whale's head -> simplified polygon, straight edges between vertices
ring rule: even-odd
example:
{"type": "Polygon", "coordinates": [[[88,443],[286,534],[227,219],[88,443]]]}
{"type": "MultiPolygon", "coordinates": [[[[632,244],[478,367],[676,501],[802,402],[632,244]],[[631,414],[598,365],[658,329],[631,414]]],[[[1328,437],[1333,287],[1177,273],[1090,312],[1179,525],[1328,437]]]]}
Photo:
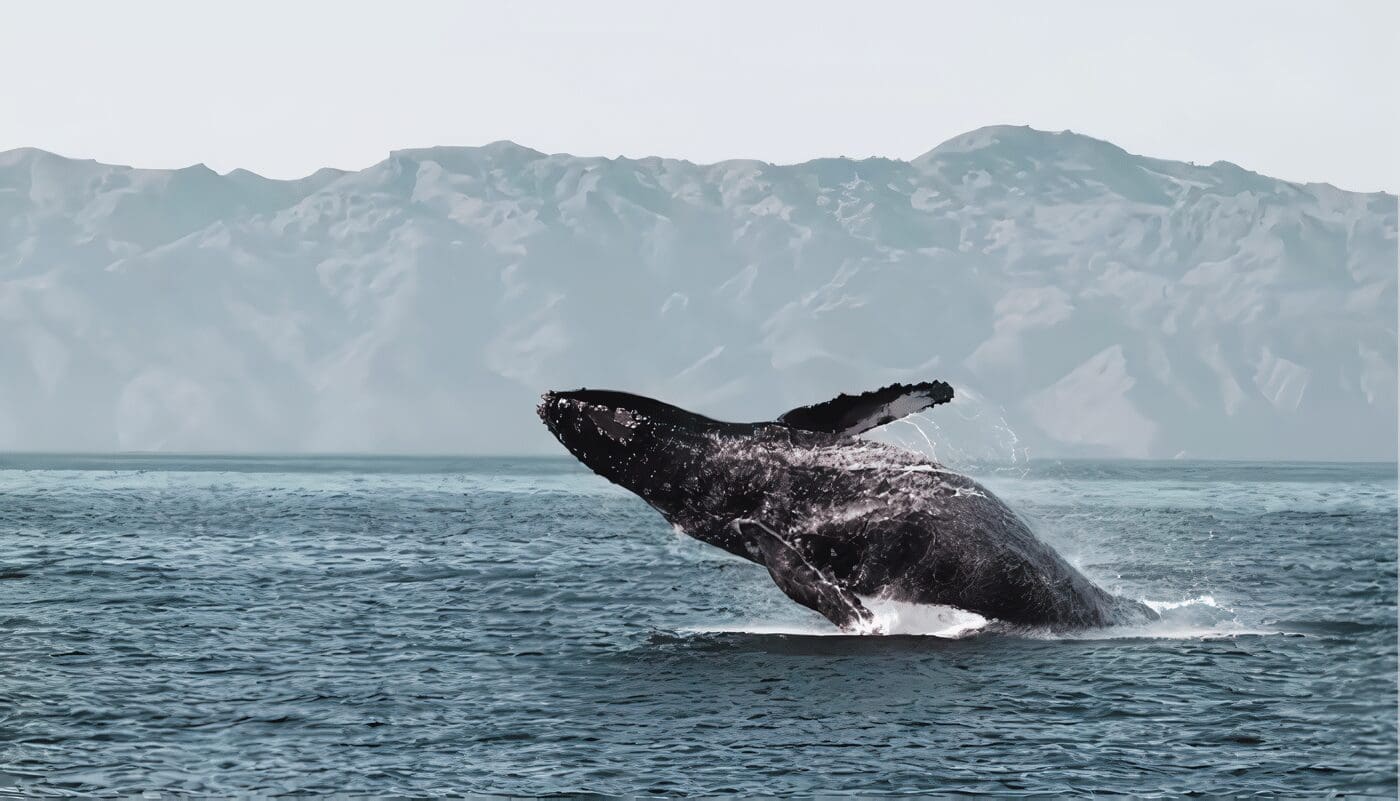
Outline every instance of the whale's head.
{"type": "Polygon", "coordinates": [[[692,505],[703,478],[712,468],[709,460],[720,437],[748,432],[751,426],[720,422],[654,399],[619,391],[584,389],[544,393],[536,410],[550,431],[574,456],[599,475],[634,492],[665,513],[679,512],[682,507],[692,505]]]}

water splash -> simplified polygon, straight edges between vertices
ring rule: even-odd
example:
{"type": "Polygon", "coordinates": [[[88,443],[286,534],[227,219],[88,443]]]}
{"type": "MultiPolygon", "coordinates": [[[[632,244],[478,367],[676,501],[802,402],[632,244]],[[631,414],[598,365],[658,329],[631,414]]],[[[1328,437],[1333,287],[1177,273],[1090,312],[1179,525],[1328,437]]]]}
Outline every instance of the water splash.
{"type": "Polygon", "coordinates": [[[972,390],[963,389],[952,403],[895,421],[872,432],[870,438],[920,454],[949,467],[962,471],[981,470],[1024,477],[1029,469],[1029,452],[1006,419],[1004,408],[991,403],[972,390]]]}
{"type": "Polygon", "coordinates": [[[1160,613],[1192,606],[1199,606],[1220,609],[1233,613],[1234,610],[1222,606],[1217,603],[1212,595],[1199,595],[1194,597],[1176,601],[1156,601],[1144,598],[1140,600],[1155,611],[1160,613]]]}
{"type": "Polygon", "coordinates": [[[952,639],[958,639],[973,635],[988,625],[990,621],[981,615],[950,606],[932,605],[909,603],[886,598],[862,598],[862,602],[873,613],[872,632],[890,635],[918,635],[952,639]]]}
{"type": "Polygon", "coordinates": [[[1068,631],[1006,626],[975,613],[953,607],[903,602],[881,597],[860,597],[874,617],[871,624],[856,632],[843,631],[831,625],[819,624],[753,622],[728,626],[686,628],[683,632],[694,634],[730,634],[808,636],[822,637],[829,636],[925,636],[943,639],[962,639],[970,637],[1003,637],[1055,641],[1160,639],[1165,640],[1204,640],[1251,636],[1279,635],[1290,633],[1280,629],[1247,624],[1239,620],[1234,609],[1220,604],[1209,594],[1174,601],[1140,600],[1161,614],[1160,620],[1145,623],[1068,631]]]}
{"type": "Polygon", "coordinates": [[[1045,633],[1037,636],[1046,639],[1075,640],[1159,639],[1168,640],[1199,640],[1224,639],[1242,636],[1280,635],[1286,632],[1251,624],[1242,620],[1234,608],[1219,603],[1213,595],[1204,594],[1175,600],[1138,599],[1161,615],[1157,621],[1070,632],[1045,633]]]}

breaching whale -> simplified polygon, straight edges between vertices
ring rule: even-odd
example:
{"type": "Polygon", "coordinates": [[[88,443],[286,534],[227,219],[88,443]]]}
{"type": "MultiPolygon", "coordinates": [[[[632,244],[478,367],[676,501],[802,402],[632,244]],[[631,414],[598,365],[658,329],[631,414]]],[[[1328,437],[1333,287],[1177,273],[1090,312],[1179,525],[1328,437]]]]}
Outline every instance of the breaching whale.
{"type": "Polygon", "coordinates": [[[640,496],[684,533],[766,567],[777,586],[795,602],[815,610],[845,631],[875,631],[878,625],[861,597],[954,607],[1009,625],[1061,629],[1096,627],[1157,618],[1148,606],[1101,590],[1033,534],[1023,520],[983,486],[917,453],[857,437],[863,432],[953,399],[952,387],[942,381],[898,385],[791,410],[768,422],[723,423],[651,398],[615,391],[585,389],[544,393],[537,410],[547,427],[572,454],[598,474],[640,496]]]}

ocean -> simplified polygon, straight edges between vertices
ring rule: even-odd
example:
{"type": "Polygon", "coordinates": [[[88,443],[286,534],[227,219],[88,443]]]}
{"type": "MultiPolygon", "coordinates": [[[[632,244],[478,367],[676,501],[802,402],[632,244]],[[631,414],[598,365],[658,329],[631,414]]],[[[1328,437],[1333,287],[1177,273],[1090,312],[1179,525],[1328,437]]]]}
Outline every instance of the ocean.
{"type": "Polygon", "coordinates": [[[1076,566],[1109,590],[1149,601],[1163,616],[1151,626],[1080,632],[929,636],[932,624],[906,609],[885,610],[892,636],[841,636],[821,617],[788,601],[760,568],[678,534],[640,500],[565,459],[346,458],[7,455],[0,466],[0,794],[285,793],[451,794],[932,794],[1173,796],[1239,794],[1396,796],[1396,465],[1053,461],[973,472],[1076,566]]]}

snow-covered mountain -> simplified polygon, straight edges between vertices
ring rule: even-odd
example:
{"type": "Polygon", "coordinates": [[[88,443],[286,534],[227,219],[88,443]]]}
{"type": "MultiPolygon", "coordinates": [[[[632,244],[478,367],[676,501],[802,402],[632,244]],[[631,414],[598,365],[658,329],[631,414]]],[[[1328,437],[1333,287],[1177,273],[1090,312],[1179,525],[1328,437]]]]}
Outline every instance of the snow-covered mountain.
{"type": "MultiPolygon", "coordinates": [[[[1141,157],[1082,135],[993,126],[954,138],[911,162],[831,158],[788,167],[744,160],[717,164],[546,155],[514,144],[406,150],[360,172],[321,171],[300,181],[272,181],[241,170],[221,176],[202,166],[170,171],[110,166],[27,149],[0,153],[0,449],[52,450],[557,452],[532,410],[542,389],[583,386],[631,389],[727,419],[768,419],[790,407],[899,380],[945,378],[960,391],[957,403],[929,413],[937,446],[972,455],[1299,458],[1395,457],[1396,443],[1397,197],[1277,181],[1221,161],[1204,167],[1141,157]]],[[[918,431],[893,425],[889,435],[918,438],[918,431]]]]}

